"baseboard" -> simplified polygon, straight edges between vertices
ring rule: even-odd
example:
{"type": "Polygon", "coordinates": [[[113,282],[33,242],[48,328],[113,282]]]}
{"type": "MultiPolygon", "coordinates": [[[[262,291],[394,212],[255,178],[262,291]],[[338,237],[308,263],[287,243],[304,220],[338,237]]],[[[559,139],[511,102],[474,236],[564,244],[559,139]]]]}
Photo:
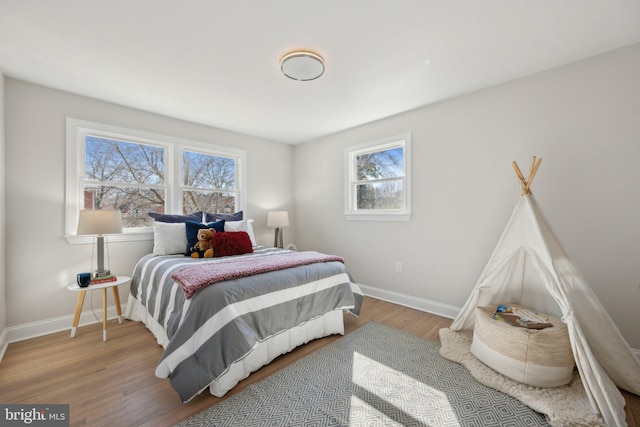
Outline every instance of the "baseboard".
{"type": "Polygon", "coordinates": [[[358,284],[363,291],[365,295],[378,299],[407,307],[453,319],[454,319],[462,308],[454,306],[430,300],[415,297],[391,291],[381,289],[365,285],[358,284]]]}
{"type": "MultiPolygon", "coordinates": [[[[74,315],[68,315],[10,327],[5,330],[7,337],[7,344],[66,330],[70,332],[71,327],[73,323],[74,315]]],[[[78,327],[102,322],[102,308],[97,310],[82,311],[78,327]]],[[[117,316],[116,306],[107,307],[107,319],[115,319],[117,316]]],[[[125,306],[122,306],[122,312],[124,313],[125,306]]]]}

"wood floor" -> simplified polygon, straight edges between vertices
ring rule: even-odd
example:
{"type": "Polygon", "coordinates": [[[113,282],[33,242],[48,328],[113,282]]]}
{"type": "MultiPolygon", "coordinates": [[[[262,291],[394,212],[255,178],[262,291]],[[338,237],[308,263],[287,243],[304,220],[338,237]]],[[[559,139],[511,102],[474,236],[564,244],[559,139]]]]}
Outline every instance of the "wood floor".
{"type": "MultiPolygon", "coordinates": [[[[10,344],[0,365],[0,403],[47,404],[70,404],[70,426],[170,426],[222,400],[205,392],[183,405],[167,380],[156,378],[154,374],[156,364],[162,352],[151,333],[141,323],[129,321],[119,324],[115,320],[108,323],[108,342],[102,342],[101,323],[79,328],[76,337],[71,339],[68,331],[10,344]]],[[[452,323],[448,319],[370,298],[365,298],[362,314],[358,319],[345,315],[346,334],[372,320],[437,342],[439,329],[452,323]]],[[[334,341],[338,335],[314,341],[280,357],[247,378],[224,397],[229,396],[285,367],[294,361],[334,341]]],[[[627,404],[627,419],[630,426],[640,426],[640,397],[624,393],[627,404]]]]}

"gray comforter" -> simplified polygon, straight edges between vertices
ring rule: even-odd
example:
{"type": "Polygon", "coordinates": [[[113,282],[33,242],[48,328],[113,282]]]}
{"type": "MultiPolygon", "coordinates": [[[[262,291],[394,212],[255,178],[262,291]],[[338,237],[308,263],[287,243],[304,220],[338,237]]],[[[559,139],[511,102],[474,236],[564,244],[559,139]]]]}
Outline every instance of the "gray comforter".
{"type": "MultiPolygon", "coordinates": [[[[363,298],[357,286],[353,284],[343,263],[337,261],[316,263],[212,284],[200,290],[191,299],[186,299],[182,289],[171,279],[171,274],[179,269],[199,263],[229,262],[230,257],[209,259],[196,259],[180,256],[161,256],[147,255],[138,262],[132,275],[130,305],[132,297],[144,306],[155,327],[151,329],[165,349],[156,370],[156,375],[164,378],[169,377],[172,385],[183,401],[188,401],[203,390],[224,373],[229,365],[247,355],[258,342],[334,310],[347,310],[358,315],[363,298]]],[[[253,252],[240,257],[262,257],[284,251],[276,248],[255,247],[253,252]]]]}

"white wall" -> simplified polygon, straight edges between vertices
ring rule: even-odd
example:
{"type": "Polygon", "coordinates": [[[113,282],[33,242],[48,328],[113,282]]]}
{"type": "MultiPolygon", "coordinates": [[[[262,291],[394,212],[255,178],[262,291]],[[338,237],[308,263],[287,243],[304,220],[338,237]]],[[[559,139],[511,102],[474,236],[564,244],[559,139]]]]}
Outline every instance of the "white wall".
{"type": "MultiPolygon", "coordinates": [[[[47,324],[70,327],[70,316],[74,313],[76,294],[65,290],[66,285],[75,281],[76,273],[89,269],[91,254],[91,245],[69,245],[64,238],[65,140],[65,118],[70,117],[224,146],[247,150],[248,216],[255,219],[254,227],[259,244],[272,245],[273,234],[266,226],[267,211],[273,209],[289,210],[295,218],[292,200],[292,164],[293,148],[285,144],[269,141],[147,113],[7,78],[5,82],[6,116],[6,248],[6,285],[7,325],[16,339],[35,331],[46,329],[47,324]]],[[[152,241],[109,244],[111,268],[116,274],[130,275],[137,259],[151,251],[152,241]]],[[[120,286],[121,299],[124,304],[129,294],[126,286],[120,286]]],[[[93,304],[100,311],[101,303],[100,294],[96,293],[93,304]]],[[[90,310],[89,299],[83,309],[90,310]]],[[[288,230],[292,239],[294,230],[288,230]]]]}
{"type": "Polygon", "coordinates": [[[515,159],[527,175],[532,155],[544,158],[533,185],[534,194],[561,243],[587,279],[630,344],[640,349],[640,131],[640,44],[551,70],[323,138],[295,148],[294,164],[297,242],[301,249],[312,249],[344,256],[355,280],[384,292],[395,292],[408,301],[431,301],[459,307],[465,302],[509,218],[519,192],[510,163],[515,159]],[[350,222],[343,218],[344,147],[403,133],[412,132],[413,167],[413,216],[410,222],[350,222]],[[395,273],[395,261],[403,262],[403,273],[395,273]]]}

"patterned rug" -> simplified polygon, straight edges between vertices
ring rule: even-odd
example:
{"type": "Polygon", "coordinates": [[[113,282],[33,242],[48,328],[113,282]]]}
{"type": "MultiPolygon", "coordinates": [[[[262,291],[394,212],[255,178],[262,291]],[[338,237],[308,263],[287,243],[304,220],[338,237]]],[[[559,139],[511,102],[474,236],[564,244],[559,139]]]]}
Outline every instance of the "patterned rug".
{"type": "Polygon", "coordinates": [[[544,416],[534,411],[516,399],[478,383],[464,367],[441,357],[438,344],[375,322],[371,322],[276,373],[179,424],[185,426],[430,426],[548,426],[544,416]]]}

